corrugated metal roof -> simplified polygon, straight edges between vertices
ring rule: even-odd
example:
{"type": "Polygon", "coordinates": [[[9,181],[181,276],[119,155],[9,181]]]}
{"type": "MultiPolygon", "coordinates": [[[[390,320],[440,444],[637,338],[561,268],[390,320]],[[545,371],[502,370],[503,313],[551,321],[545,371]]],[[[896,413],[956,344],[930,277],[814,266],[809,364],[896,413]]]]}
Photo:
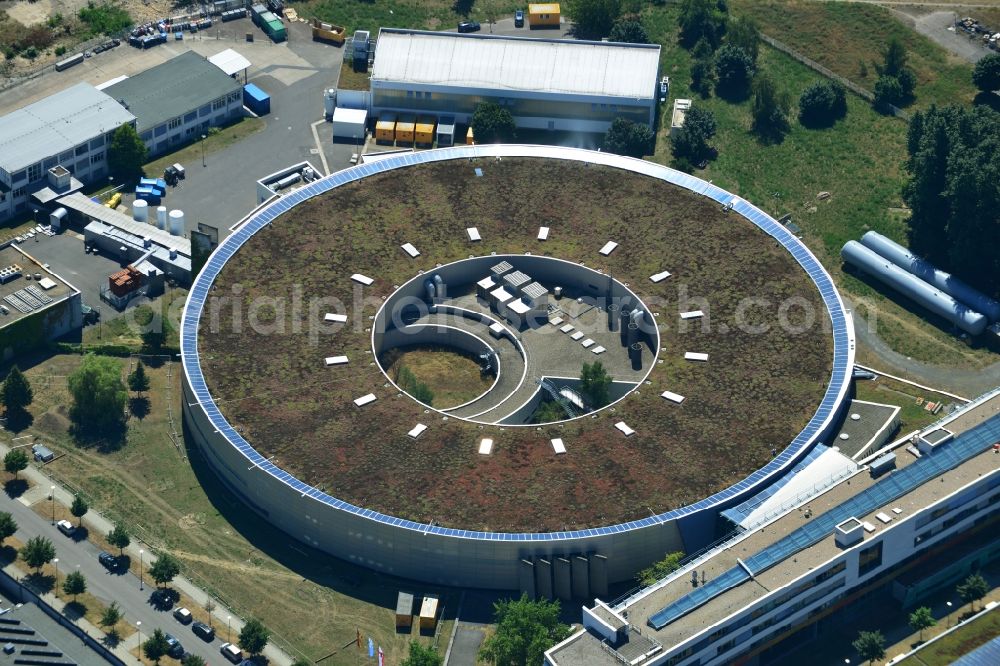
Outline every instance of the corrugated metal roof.
{"type": "MultiPolygon", "coordinates": [[[[85,215],[93,219],[114,227],[133,235],[140,239],[147,237],[154,243],[168,249],[174,248],[187,257],[191,257],[191,241],[185,237],[172,235],[168,232],[160,229],[153,225],[134,221],[130,216],[111,209],[93,201],[81,193],[75,193],[59,199],[59,204],[85,215]]],[[[154,210],[149,214],[155,214],[154,210]]]]}
{"type": "Polygon", "coordinates": [[[106,94],[86,83],[79,83],[0,118],[0,166],[11,174],[46,158],[61,153],[134,120],[134,116],[106,94]]]}
{"type": "Polygon", "coordinates": [[[142,132],[154,128],[171,119],[181,116],[223,96],[241,89],[240,84],[206,59],[193,51],[188,51],[167,61],[133,76],[106,89],[107,94],[117,100],[123,100],[137,119],[137,131],[142,132]]]}
{"type": "Polygon", "coordinates": [[[573,95],[583,95],[646,99],[654,98],[660,51],[659,45],[644,45],[398,30],[385,28],[380,31],[372,76],[373,86],[380,82],[409,83],[573,95]]]}

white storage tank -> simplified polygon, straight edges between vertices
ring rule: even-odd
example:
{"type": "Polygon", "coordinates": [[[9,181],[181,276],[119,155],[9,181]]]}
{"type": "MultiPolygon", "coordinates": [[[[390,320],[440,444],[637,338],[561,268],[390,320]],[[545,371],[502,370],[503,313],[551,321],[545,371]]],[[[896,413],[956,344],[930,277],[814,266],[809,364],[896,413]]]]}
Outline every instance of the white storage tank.
{"type": "Polygon", "coordinates": [[[148,217],[148,203],[144,200],[140,199],[136,199],[132,205],[133,219],[138,222],[146,222],[148,217]]]}
{"type": "Polygon", "coordinates": [[[162,230],[166,230],[167,222],[167,214],[168,212],[166,206],[159,206],[157,209],[157,215],[156,224],[157,228],[162,230]]]}
{"type": "Polygon", "coordinates": [[[176,209],[169,212],[169,232],[171,235],[182,236],[184,229],[184,212],[176,209]]]}
{"type": "Polygon", "coordinates": [[[336,102],[336,89],[327,89],[324,93],[324,104],[325,116],[327,120],[331,120],[334,113],[336,102]]]}

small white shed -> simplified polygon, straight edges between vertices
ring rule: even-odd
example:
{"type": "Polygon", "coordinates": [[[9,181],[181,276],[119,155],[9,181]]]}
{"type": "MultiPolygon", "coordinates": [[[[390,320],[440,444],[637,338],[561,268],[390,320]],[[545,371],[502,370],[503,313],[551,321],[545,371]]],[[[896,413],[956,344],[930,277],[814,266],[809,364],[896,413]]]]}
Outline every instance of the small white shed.
{"type": "Polygon", "coordinates": [[[368,112],[363,109],[353,109],[342,107],[337,107],[334,112],[332,119],[333,131],[334,138],[342,138],[358,140],[363,140],[365,136],[365,130],[368,112]]]}

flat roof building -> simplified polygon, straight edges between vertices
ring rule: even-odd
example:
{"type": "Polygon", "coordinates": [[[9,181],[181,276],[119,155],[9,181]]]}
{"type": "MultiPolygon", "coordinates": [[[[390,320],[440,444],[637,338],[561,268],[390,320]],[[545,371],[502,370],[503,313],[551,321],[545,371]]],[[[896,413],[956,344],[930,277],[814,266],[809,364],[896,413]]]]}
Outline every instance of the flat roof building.
{"type": "Polygon", "coordinates": [[[924,432],[945,426],[957,435],[928,454],[917,456],[900,448],[899,469],[877,477],[865,468],[820,492],[805,497],[759,529],[734,533],[729,539],[652,585],[611,606],[602,604],[583,609],[583,629],[545,653],[547,666],[614,666],[623,660],[635,666],[685,666],[742,663],[767,663],[800,646],[838,620],[835,613],[850,614],[851,601],[875,597],[908,609],[942,586],[959,580],[980,563],[1000,557],[994,536],[1000,517],[1000,475],[994,443],[1000,439],[1000,387],[974,401],[924,432]]]}
{"type": "Polygon", "coordinates": [[[605,132],[615,118],[622,117],[651,126],[654,120],[660,45],[636,44],[465,34],[382,28],[379,34],[371,81],[373,115],[383,111],[454,115],[459,123],[467,124],[479,102],[489,101],[510,109],[518,127],[570,131],[605,132]]]}
{"type": "Polygon", "coordinates": [[[0,250],[0,356],[3,363],[30,349],[62,336],[83,325],[83,318],[80,291],[15,245],[10,245],[0,250]]]}
{"type": "Polygon", "coordinates": [[[61,165],[82,183],[94,182],[107,175],[106,151],[113,132],[122,124],[134,124],[135,116],[103,92],[86,83],[79,83],[0,118],[0,223],[29,210],[31,195],[47,186],[47,171],[61,165]]]}
{"type": "Polygon", "coordinates": [[[197,139],[212,126],[224,125],[242,115],[242,90],[239,82],[207,59],[193,51],[187,51],[167,61],[106,88],[105,92],[119,102],[135,116],[137,130],[152,155],[164,153],[184,143],[197,139]]]}

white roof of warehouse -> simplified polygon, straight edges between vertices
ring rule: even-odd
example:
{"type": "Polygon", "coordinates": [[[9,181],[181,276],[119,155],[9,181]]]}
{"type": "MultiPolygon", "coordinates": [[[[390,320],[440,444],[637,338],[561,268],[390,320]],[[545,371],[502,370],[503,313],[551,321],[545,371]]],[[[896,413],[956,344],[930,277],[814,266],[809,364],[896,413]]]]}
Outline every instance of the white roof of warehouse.
{"type": "Polygon", "coordinates": [[[73,148],[102,134],[113,131],[123,124],[134,121],[135,117],[111,97],[86,83],[79,83],[0,118],[0,168],[12,173],[46,158],[73,148]]]}
{"type": "Polygon", "coordinates": [[[372,76],[373,83],[378,81],[547,93],[649,99],[655,95],[660,49],[659,45],[643,45],[402,30],[383,28],[379,34],[372,76]]]}
{"type": "Polygon", "coordinates": [[[209,62],[216,66],[229,76],[251,67],[251,63],[245,56],[232,49],[225,49],[219,53],[208,58],[209,62]]]}

